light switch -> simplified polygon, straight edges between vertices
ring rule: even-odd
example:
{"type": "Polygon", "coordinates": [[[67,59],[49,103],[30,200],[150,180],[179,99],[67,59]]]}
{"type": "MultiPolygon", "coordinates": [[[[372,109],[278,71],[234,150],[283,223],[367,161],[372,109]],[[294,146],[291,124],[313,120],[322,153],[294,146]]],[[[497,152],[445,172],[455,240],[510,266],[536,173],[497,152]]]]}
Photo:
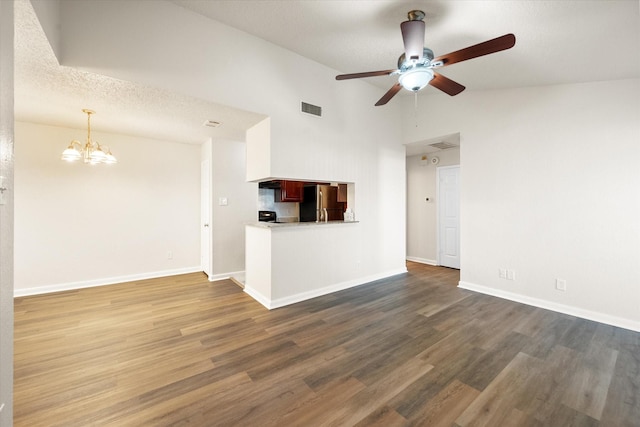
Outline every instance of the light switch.
{"type": "Polygon", "coordinates": [[[4,177],[0,176],[0,205],[5,205],[6,203],[4,194],[7,189],[4,184],[4,177]]]}
{"type": "Polygon", "coordinates": [[[228,199],[225,197],[220,197],[219,200],[219,206],[227,206],[228,204],[228,199]]]}

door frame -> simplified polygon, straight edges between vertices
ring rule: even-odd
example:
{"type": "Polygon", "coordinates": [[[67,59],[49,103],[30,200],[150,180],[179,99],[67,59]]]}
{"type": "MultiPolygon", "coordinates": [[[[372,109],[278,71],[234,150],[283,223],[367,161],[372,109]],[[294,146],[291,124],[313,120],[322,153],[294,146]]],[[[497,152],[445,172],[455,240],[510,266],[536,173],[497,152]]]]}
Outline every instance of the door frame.
{"type": "Polygon", "coordinates": [[[201,161],[201,203],[200,226],[200,251],[201,267],[204,273],[211,279],[213,273],[212,238],[213,231],[212,222],[212,189],[212,179],[211,181],[212,172],[211,159],[205,159],[201,161]],[[206,177],[207,185],[206,192],[202,184],[206,177]],[[202,252],[206,246],[208,254],[202,252]]]}
{"type": "MultiPolygon", "coordinates": [[[[459,170],[458,174],[460,178],[460,165],[441,166],[436,167],[436,201],[437,205],[436,214],[436,257],[437,265],[441,267],[441,246],[440,223],[441,222],[440,215],[441,198],[440,179],[441,172],[445,170],[457,168],[459,170]]],[[[458,217],[458,251],[460,256],[460,210],[459,208],[458,217]]],[[[460,186],[458,183],[458,199],[460,202],[460,186]]]]}

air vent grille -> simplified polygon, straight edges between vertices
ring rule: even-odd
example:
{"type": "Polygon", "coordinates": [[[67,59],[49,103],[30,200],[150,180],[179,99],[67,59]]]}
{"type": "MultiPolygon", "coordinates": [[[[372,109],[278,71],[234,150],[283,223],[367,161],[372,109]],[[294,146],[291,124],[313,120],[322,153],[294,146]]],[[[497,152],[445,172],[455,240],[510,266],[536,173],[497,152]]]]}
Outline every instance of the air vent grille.
{"type": "Polygon", "coordinates": [[[440,149],[441,150],[458,147],[458,145],[447,142],[442,141],[440,142],[429,144],[429,146],[440,149]]]}
{"type": "Polygon", "coordinates": [[[301,102],[301,110],[302,112],[320,117],[322,116],[322,107],[310,104],[305,102],[301,102]]]}
{"type": "Polygon", "coordinates": [[[217,128],[215,127],[219,127],[221,124],[222,123],[213,120],[206,120],[203,124],[203,126],[217,128]]]}

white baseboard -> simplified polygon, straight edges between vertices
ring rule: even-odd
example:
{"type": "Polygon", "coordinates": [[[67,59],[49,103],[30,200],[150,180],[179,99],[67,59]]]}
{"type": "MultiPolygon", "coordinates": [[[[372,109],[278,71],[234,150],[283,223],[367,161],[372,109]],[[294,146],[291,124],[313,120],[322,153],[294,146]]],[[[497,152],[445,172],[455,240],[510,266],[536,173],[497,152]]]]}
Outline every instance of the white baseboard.
{"type": "Polygon", "coordinates": [[[208,276],[208,280],[212,282],[215,281],[224,280],[232,278],[235,278],[242,282],[245,275],[245,271],[243,270],[244,271],[239,271],[223,273],[208,276]]]}
{"type": "Polygon", "coordinates": [[[133,281],[149,279],[203,271],[200,266],[194,266],[185,268],[166,270],[122,276],[111,277],[92,280],[66,283],[21,289],[14,289],[14,298],[18,297],[43,294],[71,290],[108,285],[133,281]]]}
{"type": "Polygon", "coordinates": [[[423,258],[416,257],[406,256],[406,260],[418,263],[420,263],[433,266],[437,266],[439,265],[436,260],[427,259],[423,258]]]}
{"type": "Polygon", "coordinates": [[[245,292],[268,309],[273,309],[289,305],[350,288],[366,284],[378,280],[408,272],[406,268],[400,268],[352,280],[343,282],[317,289],[312,290],[273,300],[261,294],[249,286],[245,286],[245,292]]]}
{"type": "Polygon", "coordinates": [[[271,307],[271,300],[253,288],[250,287],[245,284],[244,291],[246,293],[266,308],[270,309],[274,307],[271,307]]]}
{"type": "Polygon", "coordinates": [[[524,304],[557,312],[618,327],[638,332],[640,332],[640,322],[606,314],[583,309],[523,295],[484,286],[468,282],[460,281],[458,287],[469,290],[505,299],[524,304]]]}

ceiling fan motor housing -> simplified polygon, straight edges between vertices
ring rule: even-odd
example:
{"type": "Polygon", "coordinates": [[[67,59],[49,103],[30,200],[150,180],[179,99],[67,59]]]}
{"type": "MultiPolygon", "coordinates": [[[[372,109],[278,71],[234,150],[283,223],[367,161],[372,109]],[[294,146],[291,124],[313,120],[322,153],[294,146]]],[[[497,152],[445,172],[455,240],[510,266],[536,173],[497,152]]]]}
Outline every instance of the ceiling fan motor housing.
{"type": "Polygon", "coordinates": [[[408,19],[412,21],[417,20],[421,21],[425,18],[425,14],[423,11],[417,10],[413,10],[408,12],[408,19]]]}
{"type": "Polygon", "coordinates": [[[434,73],[432,69],[431,62],[434,57],[433,51],[430,49],[425,47],[423,50],[423,55],[421,59],[406,59],[406,54],[403,53],[398,59],[399,83],[406,89],[410,91],[417,92],[428,84],[434,77],[434,73]]]}
{"type": "Polygon", "coordinates": [[[399,57],[398,62],[398,69],[402,72],[406,71],[412,68],[417,66],[422,67],[422,66],[427,67],[431,65],[431,62],[434,58],[434,54],[432,50],[425,47],[423,50],[423,55],[422,59],[418,60],[411,59],[407,60],[406,58],[406,54],[404,53],[399,57]]]}

